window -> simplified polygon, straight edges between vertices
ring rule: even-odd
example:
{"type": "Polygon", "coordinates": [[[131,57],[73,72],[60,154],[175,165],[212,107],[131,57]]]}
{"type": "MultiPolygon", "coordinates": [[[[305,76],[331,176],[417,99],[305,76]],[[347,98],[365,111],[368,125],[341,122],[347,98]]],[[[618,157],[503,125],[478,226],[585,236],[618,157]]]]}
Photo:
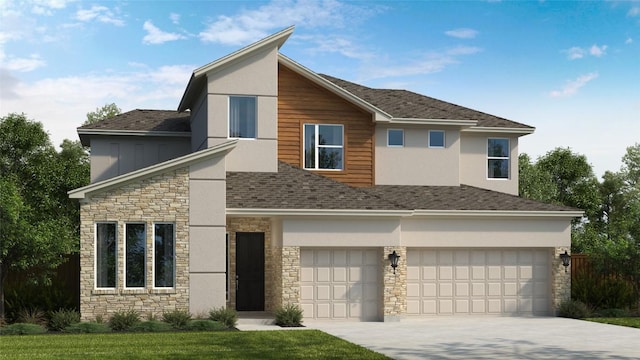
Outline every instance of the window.
{"type": "Polygon", "coordinates": [[[430,130],[428,133],[428,147],[431,148],[444,148],[445,146],[445,132],[440,130],[430,130]]]}
{"type": "Polygon", "coordinates": [[[116,223],[96,223],[96,256],[95,260],[96,272],[96,288],[116,288],[116,267],[117,259],[116,255],[117,243],[117,228],[116,223]]]}
{"type": "Polygon", "coordinates": [[[509,165],[510,161],[509,156],[510,150],[509,139],[505,139],[489,138],[487,150],[488,156],[488,178],[497,179],[509,179],[509,165]]]}
{"type": "Polygon", "coordinates": [[[326,169],[343,170],[343,152],[344,148],[343,129],[343,125],[304,124],[304,165],[305,169],[315,169],[322,170],[326,169]]]}
{"type": "Polygon", "coordinates": [[[251,97],[231,96],[229,99],[229,138],[256,138],[256,97],[251,97]]]}
{"type": "Polygon", "coordinates": [[[175,238],[174,223],[156,223],[154,226],[154,255],[153,259],[154,267],[154,287],[160,288],[165,287],[174,287],[175,271],[175,238]]]}
{"type": "Polygon", "coordinates": [[[400,147],[404,146],[404,133],[402,129],[388,129],[387,132],[387,142],[388,146],[392,147],[397,146],[395,147],[400,147]]]}
{"type": "Polygon", "coordinates": [[[141,223],[127,223],[125,227],[125,287],[130,288],[141,287],[145,287],[146,261],[145,257],[146,243],[146,237],[145,224],[141,223]]]}

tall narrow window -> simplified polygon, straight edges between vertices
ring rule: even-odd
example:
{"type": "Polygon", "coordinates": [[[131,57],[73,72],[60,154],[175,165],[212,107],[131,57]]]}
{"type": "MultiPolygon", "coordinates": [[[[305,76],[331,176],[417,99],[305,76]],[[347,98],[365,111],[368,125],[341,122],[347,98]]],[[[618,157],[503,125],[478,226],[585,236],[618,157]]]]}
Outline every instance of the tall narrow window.
{"type": "Polygon", "coordinates": [[[509,179],[509,166],[510,160],[509,156],[510,152],[509,139],[497,138],[489,138],[487,150],[488,155],[487,159],[488,165],[488,178],[495,179],[509,179]]]}
{"type": "Polygon", "coordinates": [[[322,170],[326,169],[339,170],[343,169],[344,148],[343,125],[306,124],[305,124],[304,127],[304,165],[305,169],[313,169],[322,170]]]}
{"type": "Polygon", "coordinates": [[[445,146],[445,132],[441,130],[429,130],[428,135],[428,147],[431,148],[444,148],[445,146]]]}
{"type": "Polygon", "coordinates": [[[229,99],[229,138],[256,138],[256,97],[232,96],[229,99]]]}
{"type": "Polygon", "coordinates": [[[173,223],[156,223],[154,226],[154,287],[158,288],[167,287],[174,287],[175,271],[175,232],[173,223]]]}
{"type": "Polygon", "coordinates": [[[403,129],[388,129],[387,132],[387,143],[389,147],[400,147],[404,146],[404,133],[403,129]]]}
{"type": "Polygon", "coordinates": [[[96,282],[96,288],[116,288],[116,269],[117,259],[116,255],[117,243],[117,227],[116,223],[96,223],[96,264],[96,272],[95,276],[96,282]]]}
{"type": "Polygon", "coordinates": [[[125,231],[126,235],[125,244],[125,287],[145,287],[146,261],[145,251],[146,249],[146,237],[145,224],[137,223],[130,223],[125,225],[125,231]]]}

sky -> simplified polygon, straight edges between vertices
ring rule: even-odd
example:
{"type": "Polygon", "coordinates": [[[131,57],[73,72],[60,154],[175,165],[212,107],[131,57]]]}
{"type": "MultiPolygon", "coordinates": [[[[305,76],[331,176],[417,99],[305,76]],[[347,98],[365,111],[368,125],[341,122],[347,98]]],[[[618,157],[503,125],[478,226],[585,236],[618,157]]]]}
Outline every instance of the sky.
{"type": "Polygon", "coordinates": [[[253,42],[295,24],[295,31],[280,51],[311,70],[376,88],[405,89],[536,127],[535,133],[520,138],[519,149],[535,159],[560,146],[586,156],[599,177],[606,171],[619,171],[626,148],[640,142],[640,1],[313,1],[132,1],[0,0],[0,117],[19,112],[43,124],[55,146],[65,139],[78,140],[76,130],[86,119],[86,114],[112,102],[125,111],[136,109],[176,109],[193,70],[253,42]]]}

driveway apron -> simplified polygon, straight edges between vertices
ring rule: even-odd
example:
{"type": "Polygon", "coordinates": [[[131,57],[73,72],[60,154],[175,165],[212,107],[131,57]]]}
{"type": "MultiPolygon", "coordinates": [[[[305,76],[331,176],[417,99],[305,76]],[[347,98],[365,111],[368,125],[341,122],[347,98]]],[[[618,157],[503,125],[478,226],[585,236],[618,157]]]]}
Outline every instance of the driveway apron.
{"type": "Polygon", "coordinates": [[[400,322],[353,322],[305,321],[306,327],[320,330],[396,359],[573,359],[599,359],[636,360],[640,359],[640,329],[570,319],[551,317],[437,317],[417,319],[406,319],[400,322]]]}

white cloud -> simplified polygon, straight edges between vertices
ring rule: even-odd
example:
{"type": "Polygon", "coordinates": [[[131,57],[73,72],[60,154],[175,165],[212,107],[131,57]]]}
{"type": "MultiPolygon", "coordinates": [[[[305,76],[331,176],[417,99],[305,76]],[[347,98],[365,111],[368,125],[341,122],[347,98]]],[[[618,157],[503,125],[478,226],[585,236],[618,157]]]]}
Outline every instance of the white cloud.
{"type": "Polygon", "coordinates": [[[173,24],[177,24],[176,25],[180,23],[180,18],[181,18],[180,14],[175,13],[171,13],[169,17],[173,24]]]}
{"type": "Polygon", "coordinates": [[[348,38],[343,36],[329,35],[324,34],[322,35],[306,35],[294,36],[293,39],[303,41],[308,44],[315,43],[315,47],[311,47],[308,51],[314,54],[317,53],[338,53],[348,58],[363,60],[368,60],[373,58],[377,55],[361,47],[348,38]]]}
{"type": "Polygon", "coordinates": [[[631,44],[633,43],[633,39],[630,37],[629,37],[625,40],[625,44],[631,44]]]}
{"type": "Polygon", "coordinates": [[[596,72],[584,75],[580,76],[574,80],[568,81],[563,88],[559,90],[555,90],[550,92],[550,96],[555,97],[567,97],[573,95],[581,88],[591,81],[597,78],[600,75],[596,72]]]}
{"type": "Polygon", "coordinates": [[[627,14],[628,16],[633,17],[640,15],[640,6],[634,6],[632,7],[631,7],[627,14]]]}
{"type": "Polygon", "coordinates": [[[605,55],[605,52],[607,48],[607,45],[604,45],[600,47],[597,46],[597,44],[594,44],[589,50],[590,55],[598,57],[605,55]]]}
{"type": "Polygon", "coordinates": [[[293,25],[312,28],[321,27],[329,27],[340,28],[358,22],[383,10],[382,6],[361,6],[343,3],[335,0],[310,0],[306,1],[300,0],[275,0],[254,10],[244,10],[233,16],[222,15],[208,24],[207,28],[198,35],[203,42],[211,42],[229,45],[240,45],[255,41],[266,36],[275,29],[287,27],[293,25]]]}
{"type": "Polygon", "coordinates": [[[147,35],[143,36],[143,43],[148,44],[161,44],[166,42],[178,40],[187,38],[185,36],[177,33],[173,33],[165,32],[154,26],[151,21],[147,20],[143,25],[143,29],[147,31],[147,35]]]}
{"type": "Polygon", "coordinates": [[[0,67],[11,71],[28,72],[35,70],[46,65],[45,61],[41,59],[39,55],[35,54],[27,58],[18,58],[10,57],[5,60],[4,53],[0,58],[0,67]]]}
{"type": "Polygon", "coordinates": [[[476,37],[478,33],[478,31],[472,29],[466,28],[460,28],[451,30],[445,32],[446,35],[457,38],[466,39],[471,39],[476,37]]]}
{"type": "Polygon", "coordinates": [[[568,59],[573,60],[583,58],[585,54],[585,52],[582,48],[578,47],[573,47],[564,51],[568,54],[568,59]]]}
{"type": "Polygon", "coordinates": [[[115,13],[105,6],[94,5],[89,9],[81,9],[76,12],[76,19],[85,22],[87,22],[95,20],[99,22],[110,24],[117,26],[124,26],[124,20],[118,18],[115,13]]]}

